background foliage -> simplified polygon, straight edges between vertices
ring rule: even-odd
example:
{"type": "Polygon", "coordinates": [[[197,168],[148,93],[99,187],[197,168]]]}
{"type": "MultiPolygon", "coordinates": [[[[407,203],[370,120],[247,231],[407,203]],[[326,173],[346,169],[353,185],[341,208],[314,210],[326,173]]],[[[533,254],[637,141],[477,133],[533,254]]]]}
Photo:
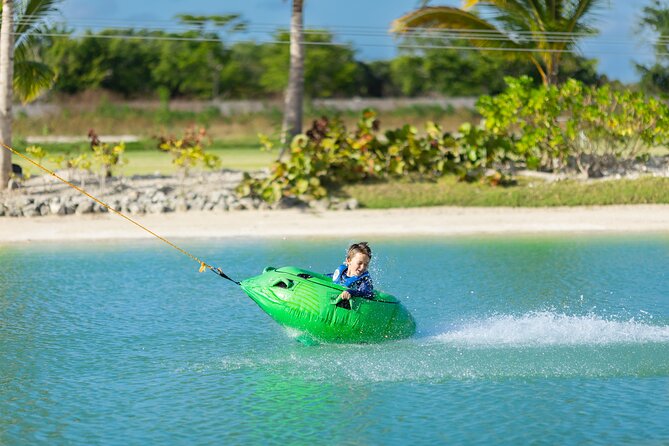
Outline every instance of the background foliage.
{"type": "Polygon", "coordinates": [[[516,157],[526,163],[528,168],[552,171],[563,171],[574,168],[589,176],[602,176],[602,169],[621,163],[628,163],[639,157],[648,156],[651,148],[669,145],[669,107],[663,102],[639,92],[614,90],[607,85],[601,87],[587,86],[577,80],[570,80],[558,86],[533,87],[532,80],[526,77],[516,79],[507,77],[508,89],[496,96],[482,96],[476,106],[483,119],[483,128],[491,135],[508,141],[516,157]]]}
{"type": "MultiPolygon", "coordinates": [[[[220,34],[200,29],[178,33],[137,29],[122,29],[89,31],[80,37],[61,27],[49,30],[39,43],[39,56],[57,72],[57,78],[53,89],[55,93],[72,94],[101,89],[129,98],[154,96],[201,98],[261,98],[281,96],[287,84],[288,68],[288,31],[279,29],[275,34],[273,43],[238,42],[228,43],[219,39],[220,34]],[[209,40],[186,40],[198,38],[209,40]],[[53,37],[60,34],[68,37],[53,37]]],[[[304,35],[307,41],[333,43],[337,45],[310,45],[306,53],[305,70],[305,96],[312,98],[367,96],[375,97],[394,96],[419,96],[433,94],[464,96],[499,92],[504,88],[503,77],[530,74],[534,71],[531,65],[487,57],[478,52],[434,49],[403,51],[395,59],[369,62],[358,60],[352,45],[340,42],[328,31],[310,30],[304,35]]],[[[587,83],[600,82],[594,62],[572,55],[566,55],[564,77],[572,76],[587,83]]]]}
{"type": "Polygon", "coordinates": [[[483,118],[479,125],[465,123],[455,132],[444,132],[438,124],[427,122],[423,133],[410,124],[378,134],[379,125],[374,110],[364,110],[354,131],[347,130],[340,118],[315,120],[309,131],[293,139],[288,159],[276,161],[270,168],[269,175],[263,178],[247,176],[238,189],[240,194],[260,197],[267,202],[276,202],[287,196],[304,200],[325,198],[331,192],[348,185],[393,179],[412,179],[435,181],[447,173],[468,181],[485,179],[492,184],[504,184],[509,182],[505,176],[515,167],[554,172],[578,171],[590,177],[603,176],[603,171],[649,156],[652,149],[659,146],[669,147],[669,107],[662,102],[638,92],[612,90],[609,86],[597,87],[570,80],[559,86],[533,86],[533,80],[526,76],[518,78],[506,78],[507,88],[497,96],[481,96],[476,107],[483,118]]]}

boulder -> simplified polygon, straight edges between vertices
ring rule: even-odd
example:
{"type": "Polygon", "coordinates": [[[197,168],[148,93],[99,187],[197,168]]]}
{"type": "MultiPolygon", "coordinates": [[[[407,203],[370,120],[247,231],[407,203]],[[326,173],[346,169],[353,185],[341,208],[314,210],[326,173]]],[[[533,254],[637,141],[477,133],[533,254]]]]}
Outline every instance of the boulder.
{"type": "Polygon", "coordinates": [[[64,202],[63,204],[59,199],[55,201],[51,201],[49,204],[49,209],[51,214],[56,215],[66,215],[66,210],[64,202]]]}
{"type": "Polygon", "coordinates": [[[94,212],[96,203],[94,201],[90,200],[84,200],[86,201],[82,201],[76,206],[75,213],[79,215],[85,214],[89,214],[94,212]]]}
{"type": "Polygon", "coordinates": [[[41,216],[40,212],[33,202],[30,204],[26,205],[22,210],[22,215],[28,217],[32,217],[41,216]]]}

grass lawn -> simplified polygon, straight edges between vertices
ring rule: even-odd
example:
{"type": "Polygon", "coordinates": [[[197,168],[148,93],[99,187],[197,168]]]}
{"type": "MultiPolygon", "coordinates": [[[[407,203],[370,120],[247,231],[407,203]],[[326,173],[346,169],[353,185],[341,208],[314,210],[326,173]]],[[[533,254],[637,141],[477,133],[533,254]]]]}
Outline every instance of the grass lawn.
{"type": "MultiPolygon", "coordinates": [[[[269,166],[274,159],[278,156],[278,151],[262,152],[258,149],[252,150],[242,148],[238,149],[229,148],[227,149],[211,149],[206,151],[220,157],[223,168],[248,171],[258,170],[269,166]]],[[[139,151],[137,152],[127,152],[128,163],[122,169],[123,175],[129,175],[153,173],[158,172],[162,174],[172,174],[177,170],[172,163],[172,158],[169,154],[156,151],[139,151]]]]}
{"type": "Polygon", "coordinates": [[[669,178],[661,178],[645,177],[634,180],[601,180],[584,182],[571,180],[549,183],[534,179],[518,178],[518,184],[511,186],[492,186],[480,183],[464,183],[449,175],[434,183],[422,182],[396,182],[349,186],[343,188],[341,192],[346,195],[357,199],[363,207],[371,208],[415,207],[445,205],[456,206],[501,206],[524,207],[595,205],[669,203],[669,178]]]}
{"type": "MultiPolygon", "coordinates": [[[[278,155],[278,150],[266,151],[261,151],[257,138],[245,138],[221,141],[215,141],[205,150],[220,157],[223,168],[251,171],[267,167],[278,155]]],[[[144,140],[136,142],[127,143],[124,155],[128,162],[120,168],[120,173],[127,176],[152,173],[171,174],[176,171],[170,154],[160,151],[155,140],[144,140]]],[[[52,158],[69,153],[75,156],[80,153],[90,153],[89,145],[85,142],[79,143],[50,143],[40,144],[49,154],[41,163],[49,169],[57,169],[58,167],[52,158]]],[[[41,174],[38,168],[15,156],[12,161],[20,165],[34,175],[41,174]]]]}

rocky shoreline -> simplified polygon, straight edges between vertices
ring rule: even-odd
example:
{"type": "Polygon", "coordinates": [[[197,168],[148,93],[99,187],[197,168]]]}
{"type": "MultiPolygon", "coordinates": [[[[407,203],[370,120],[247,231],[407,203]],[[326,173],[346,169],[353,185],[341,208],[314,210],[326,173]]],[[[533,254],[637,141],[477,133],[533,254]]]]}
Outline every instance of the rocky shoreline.
{"type": "MultiPolygon", "coordinates": [[[[98,176],[89,175],[82,178],[79,173],[73,174],[69,171],[58,171],[58,175],[78,186],[119,212],[130,214],[157,214],[174,212],[205,211],[223,212],[227,211],[302,208],[348,210],[359,208],[356,199],[343,200],[335,199],[315,200],[307,203],[297,200],[286,199],[272,205],[256,198],[239,197],[234,190],[243,177],[243,172],[228,170],[215,172],[198,173],[181,180],[178,176],[152,175],[107,178],[101,186],[98,176]]],[[[0,195],[0,217],[35,217],[51,215],[78,215],[110,212],[107,208],[52,176],[42,175],[17,183],[14,187],[0,195]]]]}

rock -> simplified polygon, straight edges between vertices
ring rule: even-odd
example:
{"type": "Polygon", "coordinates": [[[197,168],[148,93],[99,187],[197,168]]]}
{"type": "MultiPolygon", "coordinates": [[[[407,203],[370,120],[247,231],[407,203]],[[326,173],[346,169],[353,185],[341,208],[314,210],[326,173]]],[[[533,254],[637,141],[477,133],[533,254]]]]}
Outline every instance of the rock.
{"type": "Polygon", "coordinates": [[[228,195],[223,197],[223,198],[228,207],[232,206],[233,204],[238,202],[238,198],[236,195],[232,194],[228,195]]]}
{"type": "Polygon", "coordinates": [[[350,199],[342,201],[336,202],[334,202],[332,208],[336,209],[337,210],[353,210],[358,208],[359,206],[359,202],[354,198],[350,198],[350,199]]]}
{"type": "Polygon", "coordinates": [[[205,198],[200,196],[196,196],[190,201],[190,205],[188,206],[189,210],[201,211],[205,209],[206,203],[205,198]]]}
{"type": "Polygon", "coordinates": [[[49,205],[49,209],[51,214],[56,215],[66,215],[66,211],[65,204],[58,200],[56,201],[52,201],[49,205]]]}
{"type": "Polygon", "coordinates": [[[77,203],[72,200],[68,200],[64,205],[65,210],[65,214],[68,215],[74,214],[78,205],[78,203],[77,203]]]}
{"type": "Polygon", "coordinates": [[[30,197],[24,196],[22,196],[16,200],[16,204],[17,206],[22,208],[34,203],[35,199],[30,197]]]}
{"type": "Polygon", "coordinates": [[[185,212],[189,210],[189,206],[186,199],[182,198],[177,198],[174,204],[174,209],[178,212],[185,212]]]}
{"type": "Polygon", "coordinates": [[[76,207],[75,213],[79,215],[92,213],[95,211],[95,207],[96,203],[90,200],[87,200],[80,202],[76,207]]]}
{"type": "Polygon", "coordinates": [[[246,197],[239,199],[239,202],[238,202],[241,207],[241,209],[247,210],[256,208],[255,203],[253,199],[248,197],[246,197]]]}
{"type": "Polygon", "coordinates": [[[169,212],[169,208],[162,202],[158,203],[153,203],[146,208],[147,212],[152,213],[164,213],[169,212]]]}
{"type": "Polygon", "coordinates": [[[228,210],[228,206],[224,199],[222,200],[217,203],[216,203],[212,209],[212,210],[217,211],[226,211],[228,210]]]}
{"type": "Polygon", "coordinates": [[[137,202],[130,202],[127,207],[127,211],[131,214],[143,214],[144,212],[144,208],[137,202]]]}
{"type": "Polygon", "coordinates": [[[306,203],[294,197],[282,197],[280,200],[272,205],[272,209],[286,209],[298,207],[304,207],[306,203]]]}
{"type": "Polygon", "coordinates": [[[24,214],[22,214],[22,209],[17,206],[13,205],[8,208],[6,212],[6,216],[13,217],[20,217],[24,214]]]}
{"type": "Polygon", "coordinates": [[[330,206],[330,200],[323,198],[324,199],[315,200],[311,200],[307,203],[309,207],[318,211],[326,211],[330,206]]]}
{"type": "Polygon", "coordinates": [[[230,202],[228,206],[229,210],[234,211],[242,210],[244,209],[244,205],[239,201],[235,200],[231,202],[230,202]]]}
{"type": "Polygon", "coordinates": [[[137,203],[144,211],[153,203],[151,198],[145,195],[142,195],[138,201],[137,199],[137,203]]]}
{"type": "Polygon", "coordinates": [[[151,196],[151,201],[154,203],[164,202],[167,198],[165,193],[159,190],[152,195],[151,196]]]}
{"type": "Polygon", "coordinates": [[[23,216],[30,217],[34,217],[39,216],[41,215],[38,209],[35,205],[34,203],[33,203],[23,207],[22,212],[23,216]]]}
{"type": "Polygon", "coordinates": [[[331,207],[333,209],[342,211],[344,210],[348,210],[348,202],[346,201],[333,201],[331,207]]]}
{"type": "Polygon", "coordinates": [[[119,204],[115,207],[116,209],[121,211],[122,212],[126,212],[128,208],[130,201],[129,197],[125,196],[119,200],[119,204]]]}
{"type": "Polygon", "coordinates": [[[353,198],[352,198],[346,201],[347,208],[346,209],[350,210],[354,210],[359,208],[359,203],[357,199],[353,198]]]}

